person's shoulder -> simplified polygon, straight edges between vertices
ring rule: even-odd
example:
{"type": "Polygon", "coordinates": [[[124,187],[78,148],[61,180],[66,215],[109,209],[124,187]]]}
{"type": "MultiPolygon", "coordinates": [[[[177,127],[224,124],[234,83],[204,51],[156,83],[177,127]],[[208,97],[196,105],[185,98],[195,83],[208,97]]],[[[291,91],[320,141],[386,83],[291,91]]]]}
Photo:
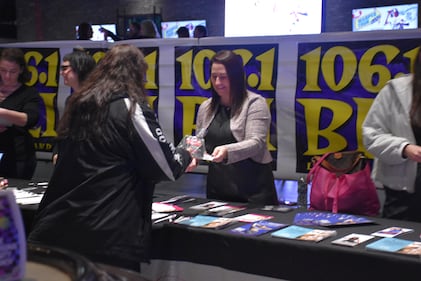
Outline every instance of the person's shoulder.
{"type": "Polygon", "coordinates": [[[412,82],[413,76],[412,74],[407,74],[405,75],[391,79],[389,82],[395,84],[410,84],[412,82]]]}
{"type": "Polygon", "coordinates": [[[23,84],[19,90],[24,95],[29,98],[39,98],[40,96],[40,94],[37,88],[33,86],[28,86],[24,84],[23,84]]]}
{"type": "Polygon", "coordinates": [[[250,112],[250,110],[257,112],[259,112],[259,114],[263,116],[267,116],[270,115],[269,108],[267,102],[267,100],[261,95],[257,93],[250,91],[248,91],[247,99],[246,100],[243,107],[243,112],[250,112]]]}
{"type": "Polygon", "coordinates": [[[393,90],[393,92],[400,93],[405,93],[411,90],[412,88],[412,83],[413,77],[412,73],[407,75],[402,76],[389,80],[386,86],[389,85],[393,90]]]}
{"type": "Polygon", "coordinates": [[[202,107],[202,108],[210,106],[212,99],[213,98],[209,98],[205,100],[201,103],[200,107],[202,107]]]}
{"type": "Polygon", "coordinates": [[[412,80],[413,75],[409,73],[410,74],[401,75],[403,76],[396,77],[390,80],[390,82],[395,83],[410,83],[412,80]]]}
{"type": "Polygon", "coordinates": [[[25,84],[22,84],[21,87],[22,90],[29,92],[38,92],[38,89],[34,86],[29,86],[25,84]]]}
{"type": "Polygon", "coordinates": [[[266,104],[266,100],[263,96],[259,94],[248,90],[247,93],[247,98],[249,103],[261,103],[266,104]]]}
{"type": "Polygon", "coordinates": [[[255,92],[248,90],[247,91],[247,95],[249,99],[263,99],[265,98],[261,95],[255,92]]]}

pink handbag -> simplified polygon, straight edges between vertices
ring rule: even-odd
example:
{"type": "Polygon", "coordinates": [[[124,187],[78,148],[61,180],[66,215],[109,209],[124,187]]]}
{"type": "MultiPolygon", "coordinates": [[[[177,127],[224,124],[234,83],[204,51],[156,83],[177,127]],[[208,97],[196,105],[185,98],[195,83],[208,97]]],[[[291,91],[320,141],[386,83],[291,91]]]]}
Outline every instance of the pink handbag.
{"type": "Polygon", "coordinates": [[[310,209],[316,210],[329,211],[335,213],[347,213],[360,215],[375,216],[379,214],[380,205],[375,185],[371,178],[371,170],[362,152],[354,151],[345,152],[327,153],[322,156],[317,156],[313,157],[313,165],[307,176],[307,183],[311,183],[310,202],[310,209]]]}

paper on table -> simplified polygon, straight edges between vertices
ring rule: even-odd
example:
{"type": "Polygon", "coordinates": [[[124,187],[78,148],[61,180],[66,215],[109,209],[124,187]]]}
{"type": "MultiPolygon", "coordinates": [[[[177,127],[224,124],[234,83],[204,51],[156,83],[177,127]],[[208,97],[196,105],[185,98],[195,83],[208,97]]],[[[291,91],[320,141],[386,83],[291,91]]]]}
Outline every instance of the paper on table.
{"type": "Polygon", "coordinates": [[[16,199],[16,202],[21,205],[25,205],[38,204],[41,202],[43,196],[42,195],[38,195],[33,197],[27,198],[16,199]]]}
{"type": "Polygon", "coordinates": [[[26,191],[17,189],[11,189],[16,199],[17,204],[23,205],[38,204],[40,203],[43,196],[43,194],[39,194],[26,191]]]}
{"type": "Polygon", "coordinates": [[[183,211],[184,208],[181,207],[173,204],[157,202],[153,202],[152,206],[152,210],[155,212],[160,213],[170,212],[183,211]]]}

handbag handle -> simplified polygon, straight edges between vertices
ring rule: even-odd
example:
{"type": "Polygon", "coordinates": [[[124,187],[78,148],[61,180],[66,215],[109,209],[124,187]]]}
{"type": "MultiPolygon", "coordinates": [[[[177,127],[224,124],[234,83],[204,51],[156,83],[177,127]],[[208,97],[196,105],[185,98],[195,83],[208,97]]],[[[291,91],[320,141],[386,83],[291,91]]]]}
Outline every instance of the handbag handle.
{"type": "MultiPolygon", "coordinates": [[[[364,158],[366,158],[359,152],[358,151],[358,155],[350,167],[342,169],[337,168],[332,165],[327,161],[325,161],[325,158],[327,157],[324,157],[321,165],[330,171],[335,173],[337,174],[342,173],[340,174],[347,173],[355,168],[360,160],[364,158]]],[[[325,153],[329,155],[332,153],[325,153]]]]}
{"type": "Polygon", "coordinates": [[[306,180],[306,181],[308,185],[311,181],[311,178],[312,176],[315,172],[315,167],[319,166],[326,158],[327,156],[328,158],[329,153],[324,153],[313,165],[313,169],[312,167],[307,175],[306,180]]]}

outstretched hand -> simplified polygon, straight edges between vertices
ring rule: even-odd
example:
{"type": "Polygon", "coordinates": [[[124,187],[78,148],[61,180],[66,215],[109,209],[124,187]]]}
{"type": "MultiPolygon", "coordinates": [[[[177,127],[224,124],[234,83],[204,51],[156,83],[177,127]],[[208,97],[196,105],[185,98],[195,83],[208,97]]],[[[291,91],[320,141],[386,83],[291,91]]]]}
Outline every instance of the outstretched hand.
{"type": "Polygon", "coordinates": [[[222,146],[218,146],[217,148],[216,146],[212,154],[213,160],[211,161],[218,163],[220,163],[226,160],[228,156],[228,152],[226,147],[222,146]]]}
{"type": "Polygon", "coordinates": [[[2,189],[8,187],[8,180],[2,177],[0,177],[0,189],[2,189]]]}
{"type": "Polygon", "coordinates": [[[416,145],[412,144],[408,144],[404,149],[403,152],[403,156],[416,162],[421,162],[421,146],[416,145]]]}
{"type": "Polygon", "coordinates": [[[185,172],[190,172],[194,170],[198,165],[198,161],[199,162],[196,158],[192,158],[192,160],[186,169],[185,172]]]}

